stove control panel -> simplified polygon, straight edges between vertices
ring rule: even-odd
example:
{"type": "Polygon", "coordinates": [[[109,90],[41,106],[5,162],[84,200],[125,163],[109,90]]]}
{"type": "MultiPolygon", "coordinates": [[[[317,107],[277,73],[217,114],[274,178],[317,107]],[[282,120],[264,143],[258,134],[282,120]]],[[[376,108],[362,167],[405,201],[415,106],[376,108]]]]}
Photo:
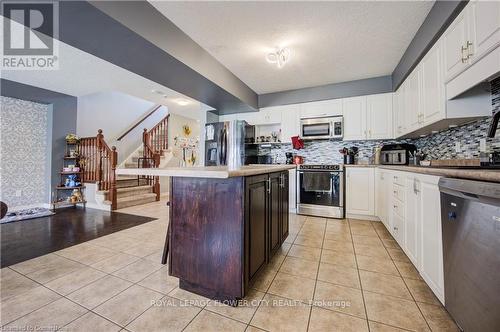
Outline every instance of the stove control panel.
{"type": "Polygon", "coordinates": [[[299,168],[301,170],[305,170],[324,171],[340,171],[341,169],[341,165],[300,165],[299,168]]]}

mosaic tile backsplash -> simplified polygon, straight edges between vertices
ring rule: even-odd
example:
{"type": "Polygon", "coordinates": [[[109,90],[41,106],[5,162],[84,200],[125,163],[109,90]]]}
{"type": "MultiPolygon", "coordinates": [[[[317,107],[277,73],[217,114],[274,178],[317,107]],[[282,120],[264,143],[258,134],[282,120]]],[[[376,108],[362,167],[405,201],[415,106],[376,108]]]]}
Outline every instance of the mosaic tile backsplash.
{"type": "MultiPolygon", "coordinates": [[[[408,143],[415,144],[417,148],[427,155],[425,159],[458,159],[478,157],[480,152],[480,140],[484,138],[486,141],[487,150],[491,152],[496,151],[500,151],[500,130],[498,130],[495,138],[487,138],[486,135],[492,118],[490,117],[484,119],[478,120],[462,126],[446,130],[418,139],[369,141],[305,141],[305,148],[299,151],[293,149],[291,144],[286,144],[270,149],[261,149],[261,154],[272,154],[276,163],[285,163],[285,153],[290,152],[301,155],[305,158],[305,163],[312,164],[335,164],[343,162],[343,157],[338,151],[344,147],[351,147],[355,146],[359,149],[357,161],[368,161],[372,155],[375,147],[381,146],[385,144],[400,143],[408,143]],[[455,152],[455,143],[460,141],[460,152],[455,152]]],[[[500,111],[500,79],[496,79],[492,84],[492,102],[493,110],[500,111]]]]}

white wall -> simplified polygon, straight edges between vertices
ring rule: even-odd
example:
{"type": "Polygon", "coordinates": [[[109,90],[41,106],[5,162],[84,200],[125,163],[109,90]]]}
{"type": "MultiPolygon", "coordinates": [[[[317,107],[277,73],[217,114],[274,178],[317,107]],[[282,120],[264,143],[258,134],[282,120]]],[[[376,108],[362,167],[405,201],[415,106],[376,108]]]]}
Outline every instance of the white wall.
{"type": "Polygon", "coordinates": [[[89,136],[95,136],[98,129],[102,129],[106,141],[110,146],[116,145],[118,153],[118,162],[121,163],[128,156],[139,147],[142,141],[142,133],[144,128],[149,129],[155,125],[168,113],[168,109],[164,106],[157,111],[132,131],[120,142],[116,141],[117,138],[153,108],[155,104],[151,102],[118,92],[103,92],[84,96],[78,98],[77,129],[77,135],[84,137],[89,136]]]}

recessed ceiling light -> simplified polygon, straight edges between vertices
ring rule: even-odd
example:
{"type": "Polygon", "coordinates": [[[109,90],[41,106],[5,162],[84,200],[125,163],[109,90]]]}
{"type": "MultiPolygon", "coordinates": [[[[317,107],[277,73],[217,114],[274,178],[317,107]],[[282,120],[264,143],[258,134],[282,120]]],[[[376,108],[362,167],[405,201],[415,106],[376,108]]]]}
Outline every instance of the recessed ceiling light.
{"type": "Polygon", "coordinates": [[[152,93],[164,96],[167,95],[162,91],[154,89],[151,90],[152,93]]]}
{"type": "Polygon", "coordinates": [[[267,54],[266,59],[269,63],[271,63],[276,64],[278,68],[281,68],[289,61],[291,53],[289,49],[285,47],[286,48],[279,48],[274,52],[267,54]]]}
{"type": "Polygon", "coordinates": [[[181,98],[177,98],[179,99],[175,99],[174,102],[181,106],[185,106],[189,104],[190,102],[189,100],[181,98]]]}

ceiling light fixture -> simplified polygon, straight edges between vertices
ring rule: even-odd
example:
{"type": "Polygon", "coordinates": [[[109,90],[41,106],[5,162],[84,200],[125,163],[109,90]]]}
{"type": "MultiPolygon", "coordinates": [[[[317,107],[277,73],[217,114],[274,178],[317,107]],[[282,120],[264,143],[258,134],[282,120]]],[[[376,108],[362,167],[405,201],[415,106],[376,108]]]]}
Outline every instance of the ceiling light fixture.
{"type": "Polygon", "coordinates": [[[179,98],[180,99],[176,99],[175,101],[178,105],[183,106],[185,106],[189,104],[190,102],[190,101],[185,99],[179,98]]]}
{"type": "Polygon", "coordinates": [[[276,64],[278,68],[281,68],[289,61],[290,57],[290,53],[291,53],[289,49],[285,47],[286,48],[280,48],[278,49],[274,52],[267,54],[266,59],[269,63],[271,63],[276,64]]]}

